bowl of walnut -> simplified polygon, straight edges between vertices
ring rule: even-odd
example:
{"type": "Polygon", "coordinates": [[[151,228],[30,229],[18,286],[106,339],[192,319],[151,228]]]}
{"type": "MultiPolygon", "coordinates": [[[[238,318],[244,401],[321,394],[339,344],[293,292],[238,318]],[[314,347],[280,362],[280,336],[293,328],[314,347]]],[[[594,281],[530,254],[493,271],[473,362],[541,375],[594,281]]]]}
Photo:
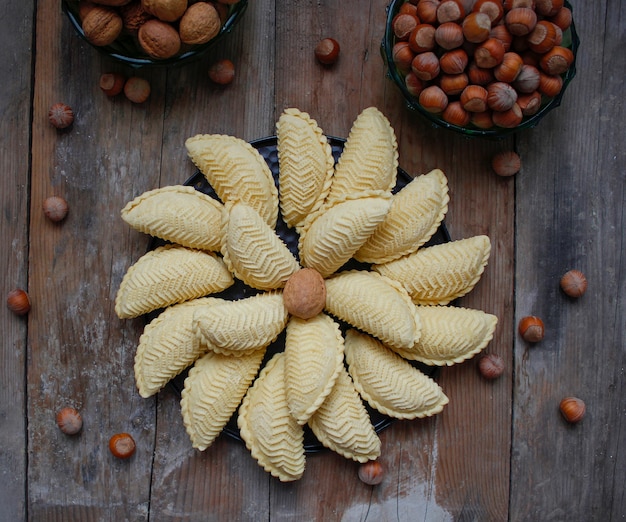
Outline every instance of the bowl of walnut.
{"type": "Polygon", "coordinates": [[[449,129],[468,136],[499,137],[536,126],[547,113],[560,105],[566,88],[576,74],[575,62],[579,41],[573,20],[571,4],[562,0],[393,0],[388,7],[385,34],[381,49],[390,77],[399,88],[409,108],[424,116],[433,126],[449,129]]]}
{"type": "Polygon", "coordinates": [[[134,67],[179,65],[201,57],[214,45],[234,28],[247,7],[247,0],[214,0],[208,1],[172,0],[63,0],[62,7],[77,33],[96,49],[118,61],[134,67]]]}

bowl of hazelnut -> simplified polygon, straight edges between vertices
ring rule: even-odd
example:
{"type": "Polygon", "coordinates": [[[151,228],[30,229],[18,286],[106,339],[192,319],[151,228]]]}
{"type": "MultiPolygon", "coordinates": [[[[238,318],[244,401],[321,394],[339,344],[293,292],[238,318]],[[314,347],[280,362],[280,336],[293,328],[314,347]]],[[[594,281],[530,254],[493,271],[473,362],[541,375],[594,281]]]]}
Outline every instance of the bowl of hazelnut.
{"type": "Polygon", "coordinates": [[[387,9],[387,24],[381,50],[389,76],[399,88],[409,108],[424,116],[435,126],[452,130],[466,135],[498,138],[520,130],[535,127],[548,112],[560,105],[566,88],[576,74],[575,62],[579,41],[573,20],[571,4],[564,0],[392,0],[387,9]]]}
{"type": "Polygon", "coordinates": [[[79,36],[101,52],[132,67],[180,65],[201,57],[214,45],[233,29],[245,11],[248,0],[215,0],[205,1],[183,0],[62,0],[62,7],[79,36]]]}

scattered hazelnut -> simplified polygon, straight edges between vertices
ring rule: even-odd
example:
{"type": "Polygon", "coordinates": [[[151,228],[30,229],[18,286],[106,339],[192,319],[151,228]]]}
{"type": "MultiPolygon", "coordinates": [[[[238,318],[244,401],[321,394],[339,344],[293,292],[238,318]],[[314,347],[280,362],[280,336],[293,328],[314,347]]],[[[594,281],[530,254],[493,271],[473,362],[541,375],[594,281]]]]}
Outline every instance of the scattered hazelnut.
{"type": "Polygon", "coordinates": [[[384,477],[384,471],[382,466],[378,460],[372,460],[374,461],[369,461],[360,465],[358,472],[359,479],[366,484],[371,485],[377,485],[381,483],[384,477]]]}
{"type": "Polygon", "coordinates": [[[519,172],[521,165],[521,160],[519,155],[513,151],[504,151],[496,154],[492,159],[492,167],[496,174],[503,176],[511,176],[519,172]]]}
{"type": "Polygon", "coordinates": [[[55,103],[49,108],[48,117],[51,124],[55,127],[59,129],[63,129],[71,126],[74,120],[74,115],[72,109],[67,105],[63,103],[55,103]]]}
{"type": "Polygon", "coordinates": [[[567,397],[562,399],[560,403],[559,408],[563,416],[567,422],[572,423],[576,423],[583,419],[586,409],[585,403],[581,399],[574,397],[567,397]]]}
{"type": "Polygon", "coordinates": [[[325,65],[330,65],[335,63],[339,59],[340,48],[339,44],[335,39],[331,38],[324,38],[316,45],[315,50],[315,56],[319,62],[325,65]]]}
{"type": "Polygon", "coordinates": [[[61,197],[57,196],[50,196],[44,200],[42,207],[43,207],[43,211],[47,218],[54,222],[59,222],[63,220],[67,215],[68,211],[68,205],[65,199],[61,197]]]}
{"type": "Polygon", "coordinates": [[[284,288],[283,295],[284,304],[290,314],[305,320],[314,317],[322,311],[325,305],[326,297],[326,289],[324,280],[320,273],[311,268],[304,268],[294,273],[287,281],[284,288]]]}
{"type": "Polygon", "coordinates": [[[479,359],[478,363],[478,367],[481,374],[485,379],[492,380],[496,379],[503,374],[505,367],[503,359],[498,354],[486,354],[479,359]]]}
{"type": "Polygon", "coordinates": [[[124,86],[124,94],[132,103],[143,103],[149,98],[150,92],[150,85],[148,81],[139,77],[131,77],[126,82],[124,86]]]}
{"type": "Polygon", "coordinates": [[[544,336],[544,323],[539,317],[533,316],[526,316],[521,319],[519,323],[519,332],[525,341],[532,343],[540,342],[544,336]]]}
{"type": "Polygon", "coordinates": [[[219,85],[228,85],[233,81],[235,74],[235,68],[233,62],[227,59],[222,59],[212,64],[208,71],[209,78],[215,83],[219,85]]]}
{"type": "Polygon", "coordinates": [[[129,458],[134,454],[136,447],[135,441],[131,435],[127,433],[119,433],[112,436],[109,441],[109,449],[114,456],[121,459],[125,459],[129,458]]]}
{"type": "Polygon", "coordinates": [[[29,312],[31,307],[30,302],[29,296],[24,290],[20,289],[15,289],[10,291],[7,297],[7,305],[9,309],[17,315],[24,315],[29,312]]]}
{"type": "Polygon", "coordinates": [[[563,275],[560,281],[560,286],[565,294],[573,298],[581,297],[586,291],[588,283],[584,274],[580,271],[575,269],[569,271],[563,275]]]}
{"type": "Polygon", "coordinates": [[[99,85],[101,89],[106,95],[110,97],[115,96],[119,94],[123,91],[126,80],[125,76],[120,73],[112,72],[114,73],[105,73],[100,76],[99,85]]]}
{"type": "Polygon", "coordinates": [[[81,431],[83,423],[81,415],[75,408],[69,407],[64,407],[56,413],[56,421],[59,428],[62,432],[68,435],[75,435],[81,431]]]}

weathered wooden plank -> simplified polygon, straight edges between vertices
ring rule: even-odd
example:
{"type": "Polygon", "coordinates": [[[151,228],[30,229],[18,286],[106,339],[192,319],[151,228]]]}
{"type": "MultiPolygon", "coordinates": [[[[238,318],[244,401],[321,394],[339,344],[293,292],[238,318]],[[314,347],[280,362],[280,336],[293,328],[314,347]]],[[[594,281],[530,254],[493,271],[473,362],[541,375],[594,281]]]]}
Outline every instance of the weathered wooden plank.
{"type": "Polygon", "coordinates": [[[626,289],[624,274],[624,177],[623,122],[625,117],[622,80],[626,71],[626,59],[619,43],[626,35],[624,6],[620,2],[574,3],[574,18],[582,41],[577,63],[578,74],[566,92],[562,106],[544,120],[536,130],[518,140],[525,167],[517,178],[516,320],[529,313],[544,318],[547,336],[534,347],[517,338],[515,345],[514,441],[512,468],[511,520],[618,520],[626,511],[626,500],[624,496],[625,462],[621,449],[626,441],[624,418],[625,317],[623,299],[626,289]],[[559,289],[559,278],[572,267],[586,272],[590,288],[580,300],[569,300],[559,289]],[[579,425],[567,425],[558,412],[559,401],[570,394],[584,399],[588,413],[579,425]]]}
{"type": "MultiPolygon", "coordinates": [[[[274,87],[273,82],[274,41],[272,37],[275,12],[271,0],[249,2],[247,10],[237,27],[202,60],[179,69],[169,70],[166,91],[161,175],[159,182],[161,186],[182,183],[197,169],[188,158],[184,143],[187,138],[199,133],[233,135],[248,141],[273,134],[274,87]],[[233,84],[223,87],[213,85],[206,74],[213,60],[230,58],[237,68],[233,84]]],[[[244,444],[222,435],[204,453],[193,449],[183,426],[178,394],[171,387],[158,394],[158,415],[150,507],[151,517],[158,520],[208,521],[215,520],[252,520],[266,517],[268,512],[270,478],[251,457],[244,444]]]]}
{"type": "MultiPolygon", "coordinates": [[[[5,75],[0,101],[0,149],[2,153],[0,157],[0,194],[3,218],[0,223],[0,242],[3,246],[0,261],[1,284],[3,300],[14,287],[28,290],[28,222],[29,200],[29,122],[31,111],[30,99],[32,92],[31,74],[33,17],[34,9],[33,2],[27,1],[4,6],[0,22],[0,62],[4,71],[10,71],[11,75],[5,75]]],[[[28,316],[20,317],[13,314],[4,305],[0,320],[0,331],[4,334],[0,352],[0,419],[0,448],[0,468],[2,477],[0,488],[0,504],[7,519],[20,520],[25,519],[26,507],[24,491],[26,486],[26,404],[23,392],[25,384],[26,341],[28,316]]]]}
{"type": "Polygon", "coordinates": [[[140,399],[135,389],[132,367],[136,343],[143,321],[119,321],[114,312],[114,297],[125,270],[144,252],[148,241],[121,221],[119,212],[130,194],[154,187],[159,171],[165,74],[161,71],[138,72],[152,82],[152,98],[142,106],[134,106],[122,97],[111,101],[99,90],[98,76],[114,65],[76,36],[55,0],[38,3],[32,150],[33,159],[30,267],[29,280],[34,306],[29,331],[28,388],[29,456],[28,485],[28,514],[33,519],[60,518],[145,520],[148,514],[155,417],[154,404],[140,399]],[[70,438],[61,433],[54,422],[55,412],[66,404],[75,406],[83,413],[84,429],[80,435],[70,438]],[[115,459],[108,450],[108,440],[115,432],[130,432],[137,440],[137,453],[128,462],[115,459]],[[70,209],[67,219],[56,226],[46,220],[39,208],[43,199],[53,193],[67,199],[70,209]],[[76,119],[72,128],[58,132],[47,123],[48,106],[61,100],[73,107],[76,119]]]}

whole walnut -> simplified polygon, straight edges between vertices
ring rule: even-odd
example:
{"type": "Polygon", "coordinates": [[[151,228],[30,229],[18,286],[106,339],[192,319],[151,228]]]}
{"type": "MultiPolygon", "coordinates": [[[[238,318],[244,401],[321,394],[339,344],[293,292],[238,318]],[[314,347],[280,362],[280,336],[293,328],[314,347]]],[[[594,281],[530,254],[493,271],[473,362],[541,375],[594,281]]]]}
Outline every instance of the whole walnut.
{"type": "Polygon", "coordinates": [[[147,21],[153,18],[152,15],[144,10],[140,0],[135,0],[130,3],[120,8],[120,13],[123,21],[124,29],[130,32],[134,33],[147,21]]]}
{"type": "Polygon", "coordinates": [[[219,33],[221,25],[220,17],[214,6],[205,2],[199,2],[190,6],[186,11],[182,17],[179,24],[179,31],[182,42],[193,45],[199,44],[203,44],[209,41],[219,33]]]}
{"type": "Polygon", "coordinates": [[[153,15],[162,21],[171,22],[178,20],[186,10],[188,6],[187,0],[141,0],[144,10],[153,15]]]}
{"type": "Polygon", "coordinates": [[[139,29],[138,34],[139,42],[144,51],[150,56],[157,59],[165,59],[173,57],[180,51],[181,43],[180,37],[178,31],[171,25],[156,19],[146,21],[139,29]]]}
{"type": "Polygon", "coordinates": [[[101,6],[96,6],[89,10],[82,22],[82,28],[86,38],[93,44],[99,46],[104,46],[109,45],[115,41],[122,31],[123,25],[121,16],[112,8],[101,6]]]}

